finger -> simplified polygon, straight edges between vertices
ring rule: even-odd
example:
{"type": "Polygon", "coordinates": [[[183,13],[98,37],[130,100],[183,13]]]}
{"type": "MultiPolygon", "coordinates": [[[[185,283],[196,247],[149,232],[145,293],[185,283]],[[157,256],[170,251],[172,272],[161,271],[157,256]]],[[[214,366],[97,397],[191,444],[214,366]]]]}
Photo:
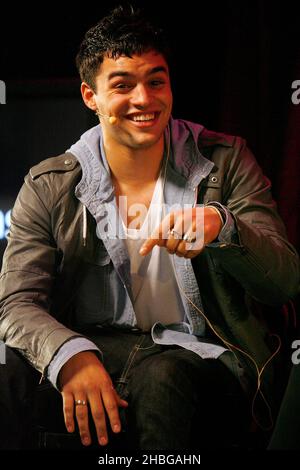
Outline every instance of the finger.
{"type": "Polygon", "coordinates": [[[121,423],[119,414],[118,403],[119,401],[116,396],[116,392],[112,384],[106,381],[102,387],[101,391],[103,403],[109,419],[111,428],[115,432],[120,432],[121,428],[121,423]]]}
{"type": "Polygon", "coordinates": [[[176,217],[174,217],[174,223],[173,228],[169,231],[167,240],[165,246],[167,250],[170,254],[175,254],[179,256],[184,256],[187,252],[184,240],[183,239],[185,231],[190,229],[192,227],[193,219],[192,214],[193,216],[193,210],[192,208],[186,209],[182,211],[175,212],[176,217]]]}
{"type": "Polygon", "coordinates": [[[185,248],[187,252],[192,254],[193,253],[202,251],[204,247],[204,240],[202,235],[200,236],[196,236],[198,235],[194,233],[196,232],[188,232],[185,237],[188,239],[186,240],[185,241],[185,248]]]}
{"type": "Polygon", "coordinates": [[[195,239],[195,232],[189,232],[184,236],[186,237],[190,240],[195,240],[193,241],[192,241],[182,240],[179,244],[176,251],[175,255],[181,257],[190,258],[188,259],[193,258],[198,255],[203,251],[204,247],[204,245],[203,240],[199,240],[195,239]]]}
{"type": "Polygon", "coordinates": [[[106,421],[104,407],[99,393],[93,393],[88,396],[91,412],[95,426],[96,431],[99,444],[101,445],[105,445],[108,443],[108,439],[106,421]]]}
{"type": "Polygon", "coordinates": [[[184,257],[189,259],[193,258],[197,256],[203,251],[204,247],[204,244],[201,249],[196,250],[192,250],[188,251],[186,255],[184,257]]]}
{"type": "Polygon", "coordinates": [[[75,428],[74,419],[74,400],[73,395],[69,392],[62,392],[63,403],[63,407],[64,421],[68,432],[74,432],[75,428]]]}
{"type": "Polygon", "coordinates": [[[183,254],[185,250],[192,255],[188,257],[193,257],[196,251],[199,252],[203,250],[204,244],[204,212],[202,207],[194,209],[192,219],[190,224],[185,224],[184,233],[183,239],[185,243],[185,247],[181,246],[179,248],[183,254]]]}
{"type": "Polygon", "coordinates": [[[182,214],[179,213],[174,221],[174,225],[172,229],[168,232],[168,238],[167,238],[165,246],[167,250],[170,254],[180,253],[182,249],[185,251],[184,244],[182,241],[183,236],[184,232],[183,233],[184,223],[184,212],[180,213],[182,214]]]}
{"type": "Polygon", "coordinates": [[[177,213],[173,212],[166,215],[160,225],[152,232],[150,236],[143,244],[139,252],[140,254],[144,256],[152,250],[155,245],[165,246],[168,235],[169,230],[173,227],[176,214],[177,213]]]}
{"type": "Polygon", "coordinates": [[[125,408],[129,406],[128,402],[120,397],[116,390],[113,388],[116,400],[117,400],[117,403],[119,407],[125,408]]]}
{"type": "Polygon", "coordinates": [[[186,243],[182,240],[181,239],[177,246],[174,254],[177,256],[181,257],[185,257],[186,256],[188,252],[186,248],[186,243]]]}
{"type": "Polygon", "coordinates": [[[86,446],[91,444],[91,439],[89,427],[88,422],[88,409],[87,400],[86,398],[81,396],[81,397],[76,396],[75,404],[77,400],[79,400],[84,401],[86,404],[75,405],[75,412],[82,444],[86,446]]]}
{"type": "Polygon", "coordinates": [[[176,256],[188,258],[192,258],[196,256],[203,250],[204,246],[203,238],[199,236],[197,239],[197,234],[194,228],[194,221],[187,230],[183,237],[179,242],[176,248],[176,253],[175,251],[176,256]]]}

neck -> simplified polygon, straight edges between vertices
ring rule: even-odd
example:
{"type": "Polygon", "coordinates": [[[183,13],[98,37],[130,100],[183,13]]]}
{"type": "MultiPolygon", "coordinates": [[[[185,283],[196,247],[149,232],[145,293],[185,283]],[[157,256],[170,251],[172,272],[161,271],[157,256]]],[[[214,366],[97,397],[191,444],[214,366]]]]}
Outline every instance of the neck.
{"type": "Polygon", "coordinates": [[[140,186],[155,181],[159,174],[164,151],[164,136],[154,145],[148,148],[138,149],[133,149],[113,143],[104,142],[104,147],[107,161],[111,171],[112,179],[122,185],[135,186],[140,186]]]}

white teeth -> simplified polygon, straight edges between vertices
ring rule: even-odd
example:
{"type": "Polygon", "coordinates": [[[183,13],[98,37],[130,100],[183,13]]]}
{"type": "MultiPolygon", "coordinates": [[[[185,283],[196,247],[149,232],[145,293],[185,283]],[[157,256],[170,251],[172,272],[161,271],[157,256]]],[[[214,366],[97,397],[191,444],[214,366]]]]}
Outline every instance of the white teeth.
{"type": "Polygon", "coordinates": [[[133,116],[133,120],[136,121],[146,121],[153,120],[155,116],[155,114],[153,113],[151,114],[147,114],[135,116],[133,116]]]}

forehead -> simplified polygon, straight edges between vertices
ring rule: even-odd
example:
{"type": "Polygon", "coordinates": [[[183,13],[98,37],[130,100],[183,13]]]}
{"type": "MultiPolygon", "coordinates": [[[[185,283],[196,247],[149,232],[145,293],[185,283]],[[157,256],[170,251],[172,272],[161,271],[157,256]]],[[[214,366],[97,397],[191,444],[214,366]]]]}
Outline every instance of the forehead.
{"type": "Polygon", "coordinates": [[[133,54],[132,57],[122,56],[116,58],[112,58],[105,56],[103,61],[100,67],[99,74],[103,78],[109,78],[111,74],[113,74],[116,72],[124,73],[136,76],[141,75],[145,75],[152,71],[153,69],[160,68],[168,74],[168,66],[166,61],[163,55],[155,51],[150,51],[140,54],[133,54]]]}

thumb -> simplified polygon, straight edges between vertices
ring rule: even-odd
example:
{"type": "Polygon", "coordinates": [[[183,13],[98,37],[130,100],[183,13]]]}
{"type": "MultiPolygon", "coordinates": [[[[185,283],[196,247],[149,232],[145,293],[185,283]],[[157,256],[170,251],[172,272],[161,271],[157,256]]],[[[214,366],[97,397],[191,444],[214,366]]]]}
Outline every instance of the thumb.
{"type": "Polygon", "coordinates": [[[129,406],[128,405],[128,402],[120,397],[116,390],[114,389],[115,396],[118,406],[125,407],[129,406]]]}

